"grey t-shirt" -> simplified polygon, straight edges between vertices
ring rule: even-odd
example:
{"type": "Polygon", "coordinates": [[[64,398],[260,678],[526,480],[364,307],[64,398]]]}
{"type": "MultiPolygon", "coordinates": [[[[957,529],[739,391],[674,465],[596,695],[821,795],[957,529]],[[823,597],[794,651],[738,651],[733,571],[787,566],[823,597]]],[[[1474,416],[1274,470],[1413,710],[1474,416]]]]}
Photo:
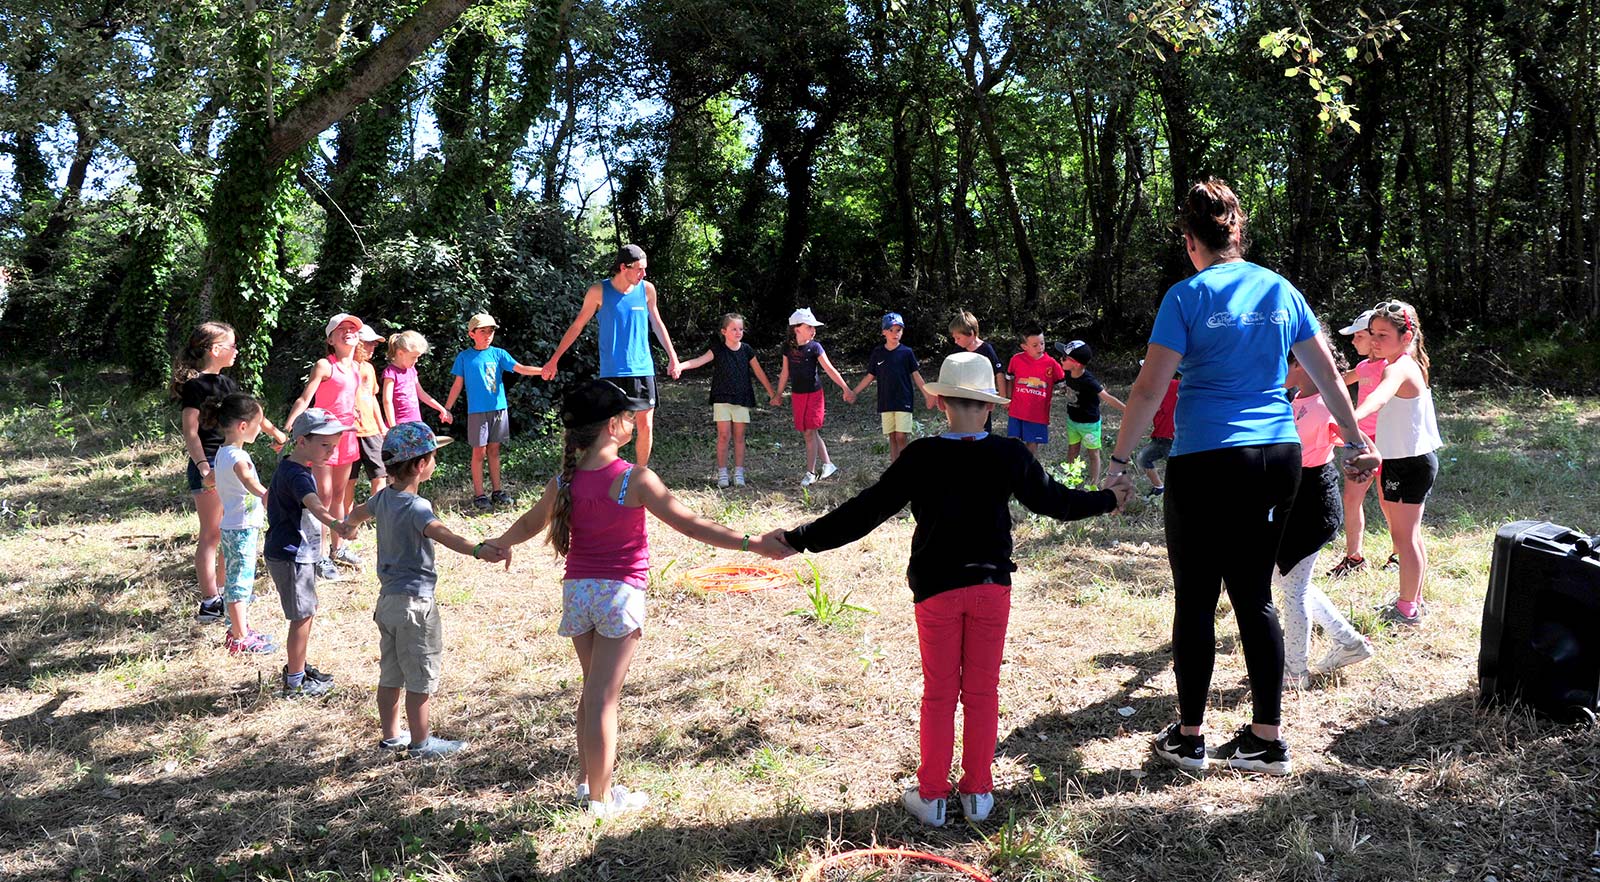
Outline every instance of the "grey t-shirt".
{"type": "Polygon", "coordinates": [[[434,543],[422,533],[427,525],[437,519],[429,501],[414,494],[386,488],[367,500],[367,505],[375,520],[378,540],[377,571],[381,586],[380,595],[402,595],[433,598],[436,579],[434,543]]]}

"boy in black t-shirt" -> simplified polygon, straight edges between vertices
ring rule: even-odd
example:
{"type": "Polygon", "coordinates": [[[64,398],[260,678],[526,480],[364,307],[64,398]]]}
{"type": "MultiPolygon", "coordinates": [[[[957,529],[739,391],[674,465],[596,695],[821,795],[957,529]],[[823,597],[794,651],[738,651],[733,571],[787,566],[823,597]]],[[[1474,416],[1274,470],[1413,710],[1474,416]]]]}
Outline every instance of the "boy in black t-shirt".
{"type": "MultiPolygon", "coordinates": [[[[961,310],[952,319],[948,328],[952,339],[958,351],[971,352],[984,356],[993,365],[996,389],[1004,389],[1005,366],[991,343],[979,337],[980,330],[977,318],[968,310],[961,310]]],[[[984,431],[993,432],[992,416],[985,422],[984,431]]]]}
{"type": "Polygon", "coordinates": [[[916,522],[906,576],[913,594],[924,685],[919,726],[921,757],[916,786],[903,793],[902,803],[911,814],[932,827],[945,824],[957,701],[964,707],[962,775],[956,789],[967,820],[986,820],[994,806],[992,766],[997,738],[999,674],[1010,607],[1012,537],[1009,501],[1014,495],[1029,510],[1064,521],[1119,510],[1132,492],[1132,479],[1122,474],[1109,480],[1105,490],[1090,492],[1070,489],[1051,479],[1020,440],[991,435],[981,430],[995,403],[1009,403],[994,390],[992,363],[970,351],[945,358],[938,381],[924,388],[949,419],[949,432],[916,441],[872,485],[822,518],[787,531],[774,530],[762,538],[779,540],[796,551],[818,552],[858,541],[909,503],[916,522]]]}
{"type": "Polygon", "coordinates": [[[866,375],[852,391],[857,396],[877,378],[879,384],[877,409],[880,414],[883,433],[889,438],[891,463],[898,459],[916,428],[912,414],[914,408],[912,387],[922,391],[928,408],[934,408],[933,401],[920,374],[918,359],[910,348],[901,344],[904,328],[903,318],[897,313],[889,312],[882,318],[882,331],[885,343],[874,349],[868,361],[866,375]]]}
{"type": "Polygon", "coordinates": [[[1060,383],[1069,393],[1066,411],[1068,452],[1065,463],[1070,464],[1075,460],[1081,447],[1085,453],[1084,486],[1092,488],[1099,484],[1102,435],[1100,405],[1102,401],[1125,413],[1125,404],[1106,391],[1103,385],[1086,368],[1092,357],[1092,348],[1082,340],[1074,340],[1067,344],[1057,343],[1052,347],[1067,375],[1060,383]]]}
{"type": "Polygon", "coordinates": [[[732,480],[734,486],[745,487],[745,433],[751,410],[756,404],[751,377],[759,379],[771,399],[777,394],[761,366],[752,347],[742,342],[745,331],[743,316],[731,313],[722,316],[719,332],[720,340],[714,341],[704,354],[679,365],[682,372],[711,363],[713,368],[710,396],[717,433],[718,488],[729,487],[728,454],[730,435],[733,443],[734,470],[732,480]]]}

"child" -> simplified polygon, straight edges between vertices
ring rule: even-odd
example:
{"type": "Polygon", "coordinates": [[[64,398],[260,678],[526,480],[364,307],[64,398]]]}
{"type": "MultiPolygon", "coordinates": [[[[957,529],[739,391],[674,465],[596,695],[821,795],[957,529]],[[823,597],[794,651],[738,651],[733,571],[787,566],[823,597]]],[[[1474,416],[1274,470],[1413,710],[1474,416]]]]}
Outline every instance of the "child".
{"type": "MultiPolygon", "coordinates": [[[[1154,469],[1157,463],[1168,458],[1175,435],[1175,411],[1181,381],[1175,377],[1169,381],[1167,390],[1154,415],[1150,442],[1140,449],[1136,457],[1137,464],[1145,473],[1152,486],[1147,498],[1153,499],[1164,494],[1165,488],[1161,475],[1154,469]]],[[[1119,461],[1112,454],[1113,463],[1119,461]]],[[[1144,362],[1141,358],[1139,366],[1143,367],[1144,362]]]]}
{"type": "MultiPolygon", "coordinates": [[[[1346,545],[1346,555],[1328,574],[1336,579],[1363,569],[1366,564],[1363,553],[1365,520],[1364,499],[1374,483],[1370,475],[1363,478],[1346,475],[1343,496],[1346,545]]],[[[1360,407],[1381,380],[1386,361],[1372,356],[1369,323],[1374,311],[1370,309],[1364,311],[1348,326],[1340,330],[1340,334],[1351,337],[1352,346],[1363,359],[1351,370],[1344,373],[1345,384],[1355,383],[1358,388],[1356,406],[1360,407]]],[[[1373,413],[1361,421],[1360,428],[1369,438],[1376,438],[1377,415],[1373,413]]],[[[1398,565],[1398,556],[1392,553],[1386,568],[1398,565]]]]}
{"type": "Polygon", "coordinates": [[[825,400],[820,382],[819,367],[842,390],[846,403],[854,403],[855,395],[828,359],[820,342],[815,340],[816,328],[822,326],[810,309],[801,307],[795,310],[788,319],[789,328],[776,392],[769,401],[772,406],[777,406],[781,395],[792,375],[794,383],[791,404],[795,429],[803,433],[806,443],[806,470],[800,482],[803,487],[830,476],[837,471],[820,434],[825,415],[825,400]]]}
{"type": "MultiPolygon", "coordinates": [[[[995,376],[995,389],[1005,388],[1004,367],[993,345],[979,337],[979,323],[975,316],[967,310],[961,310],[950,320],[949,331],[958,351],[975,352],[987,358],[993,365],[995,376]]],[[[984,431],[992,433],[992,416],[985,422],[984,431]]]]}
{"type": "MultiPolygon", "coordinates": [[[[225,618],[224,602],[219,593],[219,546],[221,535],[222,504],[214,489],[213,467],[216,454],[224,439],[220,429],[201,426],[200,407],[210,398],[220,398],[239,391],[237,384],[219,371],[234,364],[238,351],[233,327],[221,322],[206,322],[197,327],[175,359],[170,394],[180,401],[182,434],[188,459],[187,485],[195,504],[199,522],[198,540],[194,558],[195,573],[202,597],[194,618],[201,623],[223,622],[225,618]]],[[[262,426],[274,439],[274,447],[280,449],[288,438],[270,421],[263,417],[262,426]]]]}
{"type": "Polygon", "coordinates": [[[883,433],[889,438],[891,463],[898,459],[915,428],[913,416],[912,385],[922,392],[931,410],[933,404],[920,374],[918,361],[912,349],[901,344],[904,328],[903,319],[898,313],[890,312],[883,316],[881,324],[885,343],[873,350],[868,362],[866,375],[851,392],[858,397],[875,379],[879,379],[877,408],[880,415],[883,433]]]}
{"type": "Polygon", "coordinates": [[[518,519],[503,535],[484,543],[498,553],[530,539],[549,526],[549,544],[566,559],[563,587],[563,617],[557,633],[572,640],[584,677],[576,716],[580,781],[577,792],[592,813],[604,817],[644,807],[648,797],[611,784],[617,736],[617,708],[623,681],[642,632],[650,555],[644,517],[646,510],[688,537],[720,548],[750,550],[779,558],[785,553],[774,541],[756,540],[698,516],[677,501],[653,471],[621,460],[618,450],[633,439],[635,414],[650,408],[650,401],[630,397],[608,380],[592,380],[575,387],[563,399],[561,417],[565,432],[561,475],[551,480],[538,504],[518,519]]]}
{"type": "MultiPolygon", "coordinates": [[[[355,358],[360,332],[364,325],[360,319],[345,312],[331,317],[325,328],[326,357],[319,359],[312,370],[302,393],[292,406],[286,422],[292,425],[300,414],[310,407],[320,408],[330,413],[338,423],[349,428],[348,433],[338,438],[334,452],[325,460],[319,461],[312,467],[319,493],[335,520],[342,517],[352,475],[351,465],[359,459],[359,445],[354,428],[360,374],[355,358]]],[[[342,535],[332,533],[327,546],[329,553],[315,563],[317,579],[334,580],[338,578],[336,563],[358,568],[363,561],[344,542],[342,535]]]]}
{"type": "Polygon", "coordinates": [[[1049,442],[1050,410],[1054,386],[1065,378],[1065,371],[1055,359],[1046,356],[1042,327],[1034,322],[1022,327],[1022,351],[1013,356],[1007,368],[1008,436],[1021,439],[1029,452],[1037,456],[1039,447],[1049,442]]]}
{"type": "Polygon", "coordinates": [[[323,409],[312,407],[299,412],[290,430],[295,443],[291,454],[280,461],[269,486],[266,499],[268,524],[264,552],[267,569],[279,594],[284,615],[289,624],[282,681],[283,695],[290,698],[321,696],[333,688],[333,678],[307,663],[308,644],[318,603],[316,586],[321,537],[319,522],[336,535],[351,536],[355,531],[335,518],[321,500],[313,469],[325,466],[347,438],[351,427],[323,409]]]}
{"type": "Polygon", "coordinates": [[[404,422],[422,422],[419,403],[428,405],[437,412],[442,423],[448,425],[453,423],[453,415],[421,387],[415,366],[418,359],[429,350],[429,343],[419,332],[408,330],[392,335],[388,341],[389,362],[382,374],[382,403],[385,423],[392,426],[404,422]]]}
{"type": "Polygon", "coordinates": [[[794,551],[823,551],[857,541],[910,502],[916,525],[907,574],[914,599],[924,685],[920,722],[921,761],[916,785],[901,797],[908,811],[928,826],[945,824],[957,700],[964,708],[962,776],[956,788],[967,820],[986,820],[994,806],[991,765],[997,740],[999,672],[1009,612],[1012,571],[1009,501],[1013,495],[1033,512],[1068,521],[1110,512],[1124,504],[1133,486],[1125,476],[1109,480],[1105,490],[1089,492],[1066,488],[1049,477],[1023,444],[984,433],[981,426],[995,404],[1007,403],[992,387],[992,364],[976,353],[958,353],[944,359],[938,382],[927,387],[949,419],[949,432],[912,442],[876,483],[822,518],[788,531],[775,531],[762,538],[779,538],[794,551]]]}
{"type": "Polygon", "coordinates": [[[729,487],[728,454],[730,434],[733,442],[734,473],[732,481],[734,486],[745,487],[745,434],[755,400],[751,376],[758,378],[771,399],[778,398],[752,348],[742,342],[744,334],[744,317],[730,312],[722,317],[719,331],[720,345],[714,341],[705,353],[680,365],[680,372],[713,363],[713,371],[710,395],[714,421],[717,427],[717,486],[723,488],[729,487]]]}
{"type": "Polygon", "coordinates": [[[464,385],[467,393],[468,415],[467,441],[471,446],[471,468],[475,507],[485,512],[496,505],[509,505],[514,500],[502,487],[500,465],[500,445],[510,437],[506,397],[501,379],[503,374],[511,372],[530,376],[539,374],[542,368],[520,364],[506,350],[491,346],[498,325],[490,314],[480,312],[469,319],[467,329],[473,347],[458,354],[451,370],[455,377],[444,405],[445,410],[451,410],[464,385]],[[487,457],[492,495],[484,493],[483,469],[487,457]]]}
{"type": "Polygon", "coordinates": [[[384,486],[386,473],[382,457],[384,434],[392,423],[385,419],[378,405],[379,385],[371,360],[377,346],[384,343],[384,338],[371,327],[364,325],[359,332],[355,358],[359,378],[354,415],[355,432],[358,445],[358,458],[352,464],[342,509],[347,512],[355,506],[355,484],[365,466],[370,484],[369,494],[374,494],[384,486]]]}
{"type": "Polygon", "coordinates": [[[1081,447],[1085,454],[1086,464],[1084,483],[1091,488],[1098,485],[1100,476],[1100,450],[1102,446],[1102,429],[1100,407],[1102,401],[1122,411],[1127,411],[1124,403],[1107,392],[1102,384],[1086,368],[1092,357],[1092,348],[1082,340],[1074,340],[1066,344],[1056,344],[1054,349],[1066,374],[1061,383],[1070,393],[1066,410],[1068,444],[1067,465],[1075,460],[1081,447]]]}
{"type": "MultiPolygon", "coordinates": [[[[1337,430],[1332,415],[1308,374],[1291,350],[1285,386],[1290,390],[1297,432],[1302,445],[1302,473],[1299,488],[1288,514],[1277,554],[1275,582],[1283,591],[1284,688],[1304,689],[1310,684],[1309,637],[1313,618],[1336,643],[1316,667],[1323,673],[1373,657],[1373,647],[1336,608],[1322,590],[1311,583],[1318,553],[1340,530],[1341,512],[1339,470],[1334,458],[1337,430]]],[[[1343,357],[1329,345],[1339,369],[1343,370],[1343,357]]],[[[1326,330],[1318,330],[1326,345],[1326,330]]]]}
{"type": "Polygon", "coordinates": [[[437,517],[430,502],[419,495],[419,486],[433,475],[436,463],[435,450],[453,439],[437,439],[429,427],[418,421],[394,425],[384,438],[382,454],[391,478],[389,486],[355,507],[345,521],[353,528],[369,518],[375,519],[378,536],[378,571],[381,587],[374,615],[380,634],[380,670],[378,694],[382,749],[406,749],[411,757],[430,758],[459,752],[466,742],[439,738],[431,733],[429,703],[439,684],[442,652],[442,627],[436,599],[435,541],[456,552],[491,561],[505,559],[496,550],[454,534],[437,517]],[[399,709],[403,692],[408,729],[399,729],[399,709]]]}
{"type": "Polygon", "coordinates": [[[1381,609],[1383,620],[1396,624],[1417,625],[1427,610],[1421,594],[1427,573],[1427,559],[1421,528],[1424,505],[1439,471],[1437,448],[1442,447],[1429,380],[1429,363],[1415,307],[1399,301],[1386,301],[1375,306],[1369,322],[1372,355],[1387,362],[1380,382],[1355,411],[1358,419],[1377,413],[1376,447],[1382,458],[1380,503],[1399,557],[1399,599],[1381,609]]]}
{"type": "Polygon", "coordinates": [[[229,630],[223,642],[230,653],[269,654],[277,649],[272,638],[250,628],[247,621],[248,605],[253,599],[256,570],[257,542],[263,520],[262,504],[268,491],[260,482],[251,457],[244,447],[258,438],[264,417],[260,403],[253,397],[239,392],[211,399],[201,406],[202,426],[223,431],[224,443],[217,451],[214,471],[216,494],[222,504],[221,545],[224,568],[223,599],[226,605],[229,630]]]}

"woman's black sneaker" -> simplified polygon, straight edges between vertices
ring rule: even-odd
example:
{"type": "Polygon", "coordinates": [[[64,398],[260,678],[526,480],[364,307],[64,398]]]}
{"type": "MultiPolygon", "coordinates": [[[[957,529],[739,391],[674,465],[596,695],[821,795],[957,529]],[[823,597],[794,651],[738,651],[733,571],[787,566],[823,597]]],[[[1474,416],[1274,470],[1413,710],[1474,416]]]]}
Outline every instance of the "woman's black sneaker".
{"type": "Polygon", "coordinates": [[[1194,771],[1203,770],[1206,764],[1206,750],[1203,735],[1182,735],[1179,723],[1172,723],[1153,743],[1153,752],[1161,760],[1184,769],[1194,771]]]}
{"type": "Polygon", "coordinates": [[[1256,736],[1247,724],[1234,738],[1219,746],[1211,757],[1216,762],[1240,770],[1275,775],[1289,775],[1293,770],[1287,742],[1281,739],[1269,741],[1256,736]]]}

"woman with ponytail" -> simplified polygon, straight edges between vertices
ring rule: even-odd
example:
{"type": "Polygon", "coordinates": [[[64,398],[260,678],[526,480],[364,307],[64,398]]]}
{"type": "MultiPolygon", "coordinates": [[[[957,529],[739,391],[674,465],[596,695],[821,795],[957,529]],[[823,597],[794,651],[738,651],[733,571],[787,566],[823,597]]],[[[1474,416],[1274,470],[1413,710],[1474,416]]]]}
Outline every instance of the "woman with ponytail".
{"type": "Polygon", "coordinates": [[[593,814],[604,817],[644,807],[649,797],[612,784],[620,692],[643,626],[650,557],[644,515],[647,510],[675,530],[695,540],[722,548],[754,551],[778,559],[790,553],[777,541],[751,537],[700,517],[676,500],[654,472],[621,459],[619,449],[634,439],[636,415],[653,406],[605,380],[591,380],[565,395],[560,415],[565,430],[561,474],[549,481],[539,502],[499,537],[484,543],[506,552],[548,528],[548,542],[566,561],[563,583],[563,612],[558,634],[571,639],[584,676],[576,714],[579,778],[577,794],[593,814]]]}

